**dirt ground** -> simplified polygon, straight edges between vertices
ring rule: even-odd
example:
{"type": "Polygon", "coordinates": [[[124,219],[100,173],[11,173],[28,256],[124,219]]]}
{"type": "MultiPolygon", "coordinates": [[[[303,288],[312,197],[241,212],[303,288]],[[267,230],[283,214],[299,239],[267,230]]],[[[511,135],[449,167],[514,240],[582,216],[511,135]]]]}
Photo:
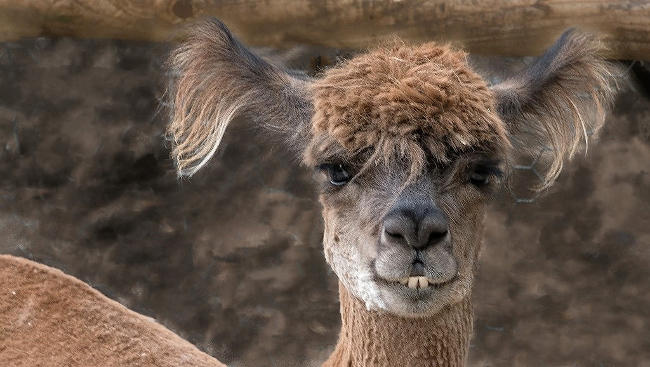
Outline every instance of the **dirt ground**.
{"type": "MultiPolygon", "coordinates": [[[[320,244],[322,225],[309,172],[290,163],[277,143],[265,140],[243,121],[229,131],[221,150],[205,171],[182,183],[176,179],[163,136],[165,115],[157,113],[163,89],[162,46],[133,42],[53,40],[40,39],[0,45],[0,253],[19,255],[50,265],[77,277],[130,308],[150,316],[230,366],[318,366],[333,348],[338,332],[337,280],[325,263],[320,244]]],[[[549,193],[531,203],[517,203],[506,193],[493,204],[486,216],[487,234],[474,293],[475,327],[470,355],[472,366],[650,366],[650,101],[628,91],[617,100],[616,108],[597,144],[590,145],[589,155],[576,158],[549,193]]]]}

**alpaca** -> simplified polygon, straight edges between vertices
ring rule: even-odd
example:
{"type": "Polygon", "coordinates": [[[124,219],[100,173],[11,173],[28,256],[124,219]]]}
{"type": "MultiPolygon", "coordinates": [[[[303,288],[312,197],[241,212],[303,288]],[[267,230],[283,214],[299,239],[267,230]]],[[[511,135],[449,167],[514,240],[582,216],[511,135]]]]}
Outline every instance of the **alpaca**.
{"type": "Polygon", "coordinates": [[[149,366],[166,367],[191,366],[196,367],[227,367],[220,362],[199,350],[193,345],[149,317],[133,312],[117,302],[105,296],[85,283],[56,269],[22,258],[0,254],[0,286],[2,293],[0,304],[0,366],[97,367],[149,366]]]}
{"type": "Polygon", "coordinates": [[[552,147],[552,158],[539,191],[553,184],[564,164],[603,123],[605,112],[614,97],[613,67],[599,57],[602,46],[591,37],[572,30],[565,32],[549,50],[524,70],[491,87],[466,63],[466,54],[451,47],[432,43],[411,47],[399,43],[371,51],[329,69],[318,79],[298,78],[259,58],[245,47],[218,20],[206,20],[188,28],[180,45],[172,52],[168,63],[172,77],[169,87],[171,121],[167,132],[173,143],[172,153],[181,176],[192,176],[206,164],[214,154],[230,121],[242,115],[284,140],[306,167],[315,169],[325,227],[323,238],[325,258],[339,279],[342,327],[335,350],[323,366],[465,366],[472,329],[472,285],[482,241],[484,209],[508,171],[512,155],[539,151],[542,147],[552,147]]]}

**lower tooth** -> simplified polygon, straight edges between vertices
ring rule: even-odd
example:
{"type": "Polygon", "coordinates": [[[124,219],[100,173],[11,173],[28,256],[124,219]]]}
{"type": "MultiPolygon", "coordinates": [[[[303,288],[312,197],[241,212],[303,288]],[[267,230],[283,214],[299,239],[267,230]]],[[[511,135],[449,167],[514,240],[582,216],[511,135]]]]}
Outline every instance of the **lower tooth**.
{"type": "Polygon", "coordinates": [[[426,288],[434,284],[429,281],[427,277],[423,276],[413,276],[409,277],[406,277],[398,279],[398,282],[403,285],[413,289],[422,288],[426,288]]]}
{"type": "Polygon", "coordinates": [[[420,288],[424,288],[428,287],[429,283],[427,278],[422,276],[421,276],[419,277],[418,278],[418,284],[420,288]]]}
{"type": "Polygon", "coordinates": [[[408,287],[414,289],[415,289],[418,287],[419,281],[419,277],[409,277],[408,280],[408,287]]]}

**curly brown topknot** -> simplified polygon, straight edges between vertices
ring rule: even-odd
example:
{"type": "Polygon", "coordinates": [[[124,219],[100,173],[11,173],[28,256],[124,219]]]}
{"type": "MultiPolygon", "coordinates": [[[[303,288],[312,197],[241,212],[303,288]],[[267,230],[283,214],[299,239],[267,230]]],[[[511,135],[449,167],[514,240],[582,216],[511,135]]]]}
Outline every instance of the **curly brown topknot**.
{"type": "Polygon", "coordinates": [[[436,160],[447,162],[454,151],[481,150],[500,152],[508,145],[505,127],[496,112],[494,96],[480,76],[468,68],[465,53],[454,50],[450,47],[430,43],[415,47],[400,45],[379,49],[357,57],[327,72],[323,78],[314,82],[312,86],[314,106],[312,150],[307,152],[307,161],[312,161],[335,145],[339,145],[351,155],[369,148],[374,151],[377,158],[392,159],[396,153],[402,156],[406,154],[412,165],[411,173],[418,173],[426,164],[426,158],[429,154],[436,160]]]}

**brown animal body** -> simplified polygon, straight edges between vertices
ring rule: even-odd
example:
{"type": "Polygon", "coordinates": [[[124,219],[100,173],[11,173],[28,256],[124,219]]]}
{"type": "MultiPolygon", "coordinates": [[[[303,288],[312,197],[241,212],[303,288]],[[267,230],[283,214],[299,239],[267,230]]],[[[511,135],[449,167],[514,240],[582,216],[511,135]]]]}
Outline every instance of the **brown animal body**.
{"type": "Polygon", "coordinates": [[[83,282],[60,271],[28,260],[7,255],[0,255],[0,288],[2,293],[0,297],[0,367],[121,367],[125,366],[188,367],[225,367],[225,365],[199,350],[191,344],[150,318],[136,313],[103,295],[83,282]]]}
{"type": "Polygon", "coordinates": [[[599,41],[575,31],[568,31],[542,56],[523,71],[491,87],[468,67],[464,53],[434,43],[411,47],[400,44],[377,49],[326,71],[321,79],[298,79],[259,58],[235,39],[220,21],[208,20],[191,27],[168,62],[174,76],[170,84],[171,122],[168,133],[174,144],[173,153],[181,175],[192,176],[213,156],[228,124],[236,117],[244,114],[263,127],[276,132],[317,175],[325,227],[323,242],[325,257],[340,280],[342,329],[337,347],[324,366],[461,366],[465,365],[472,325],[471,291],[482,240],[484,208],[507,172],[511,156],[550,147],[553,155],[542,188],[550,185],[560,172],[563,163],[601,126],[614,93],[612,67],[601,59],[599,41]]]}

